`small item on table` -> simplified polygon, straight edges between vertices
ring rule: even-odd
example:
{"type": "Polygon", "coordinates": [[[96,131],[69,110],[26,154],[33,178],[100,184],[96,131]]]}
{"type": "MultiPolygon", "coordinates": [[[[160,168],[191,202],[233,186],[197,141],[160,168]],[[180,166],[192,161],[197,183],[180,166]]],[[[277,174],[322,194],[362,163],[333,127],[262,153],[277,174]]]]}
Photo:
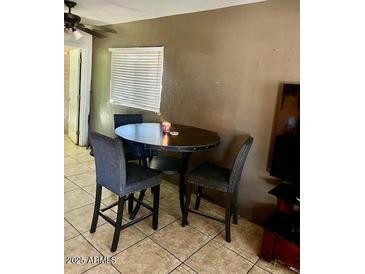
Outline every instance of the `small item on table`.
{"type": "Polygon", "coordinates": [[[179,132],[175,131],[170,131],[170,135],[175,136],[179,135],[179,132]]]}
{"type": "Polygon", "coordinates": [[[170,132],[171,124],[172,123],[167,122],[163,122],[162,125],[162,132],[165,133],[165,134],[170,132]]]}

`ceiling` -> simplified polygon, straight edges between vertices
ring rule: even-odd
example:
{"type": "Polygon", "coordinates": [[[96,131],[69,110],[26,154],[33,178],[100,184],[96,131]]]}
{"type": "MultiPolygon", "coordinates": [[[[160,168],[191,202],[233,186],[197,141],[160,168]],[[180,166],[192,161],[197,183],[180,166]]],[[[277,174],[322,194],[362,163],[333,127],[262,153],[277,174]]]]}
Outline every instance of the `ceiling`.
{"type": "MultiPolygon", "coordinates": [[[[71,10],[72,12],[82,17],[82,23],[85,23],[97,25],[104,25],[122,23],[140,20],[167,16],[215,9],[232,6],[258,2],[265,1],[267,0],[72,0],[77,2],[77,6],[71,10]]],[[[65,6],[65,12],[69,11],[65,6]]]]}

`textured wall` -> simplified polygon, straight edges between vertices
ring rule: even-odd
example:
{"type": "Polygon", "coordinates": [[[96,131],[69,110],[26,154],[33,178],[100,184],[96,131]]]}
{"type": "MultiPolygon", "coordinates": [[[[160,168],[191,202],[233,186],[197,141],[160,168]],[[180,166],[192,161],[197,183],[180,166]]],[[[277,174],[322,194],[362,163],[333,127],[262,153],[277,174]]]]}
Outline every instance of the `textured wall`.
{"type": "Polygon", "coordinates": [[[69,88],[69,77],[70,63],[69,48],[65,47],[64,50],[64,133],[67,134],[68,132],[68,124],[69,110],[68,106],[69,88]]]}
{"type": "MultiPolygon", "coordinates": [[[[93,60],[91,114],[91,129],[113,136],[113,113],[137,113],[141,111],[135,109],[109,104],[110,56],[107,48],[116,47],[147,46],[165,46],[165,53],[161,113],[161,117],[149,112],[143,112],[146,121],[157,121],[162,118],[172,122],[196,126],[218,132],[221,138],[221,145],[214,151],[196,154],[192,158],[193,164],[205,157],[229,167],[232,163],[237,141],[245,134],[249,133],[255,138],[254,143],[246,165],[239,193],[240,214],[259,223],[272,209],[276,200],[266,192],[273,186],[266,170],[275,105],[280,82],[299,82],[299,0],[272,0],[266,2],[251,4],[211,11],[188,14],[115,25],[118,34],[105,39],[94,39],[93,48],[93,60]]],[[[220,200],[222,196],[214,195],[220,200]]]]}

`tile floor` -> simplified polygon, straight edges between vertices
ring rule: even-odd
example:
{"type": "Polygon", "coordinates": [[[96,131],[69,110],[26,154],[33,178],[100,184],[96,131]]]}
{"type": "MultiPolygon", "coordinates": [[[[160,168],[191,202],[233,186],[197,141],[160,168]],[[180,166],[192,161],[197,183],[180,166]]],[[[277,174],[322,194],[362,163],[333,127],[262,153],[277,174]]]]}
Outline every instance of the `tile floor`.
{"type": "MultiPolygon", "coordinates": [[[[206,273],[239,273],[262,274],[277,273],[283,274],[296,273],[283,267],[279,264],[269,263],[260,259],[258,255],[261,241],[262,231],[261,227],[240,217],[238,225],[232,225],[232,243],[227,243],[224,239],[224,225],[220,223],[193,214],[189,215],[189,225],[184,228],[180,226],[180,216],[177,186],[165,181],[161,183],[159,229],[155,232],[151,227],[151,217],[122,231],[117,251],[111,254],[110,250],[113,233],[113,227],[100,218],[96,232],[90,235],[89,231],[93,209],[95,185],[95,175],[94,160],[85,148],[74,145],[69,138],[65,136],[64,143],[65,152],[64,159],[64,250],[65,262],[64,267],[65,273],[121,273],[126,274],[144,273],[171,274],[206,273]],[[66,263],[66,258],[73,258],[77,263],[66,263]],[[81,264],[82,259],[88,260],[81,264]]],[[[218,206],[202,199],[201,208],[213,214],[222,215],[224,210],[218,206]]],[[[103,189],[102,202],[106,206],[116,200],[116,196],[112,193],[103,189]]],[[[117,214],[112,210],[108,210],[108,216],[115,219],[117,214]]],[[[144,201],[151,202],[151,195],[148,190],[144,201]]],[[[128,214],[123,217],[128,222],[128,214]]],[[[139,214],[145,213],[142,207],[139,214]]]]}

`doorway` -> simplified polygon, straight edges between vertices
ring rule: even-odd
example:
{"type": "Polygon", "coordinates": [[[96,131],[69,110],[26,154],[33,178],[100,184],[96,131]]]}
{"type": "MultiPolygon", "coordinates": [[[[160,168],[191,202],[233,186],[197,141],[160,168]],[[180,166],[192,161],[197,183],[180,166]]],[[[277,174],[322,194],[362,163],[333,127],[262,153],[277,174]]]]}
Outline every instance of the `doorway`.
{"type": "Polygon", "coordinates": [[[64,133],[78,146],[80,142],[79,140],[80,130],[80,110],[81,88],[81,77],[82,55],[82,50],[81,48],[65,46],[64,49],[64,133]]]}
{"type": "MultiPolygon", "coordinates": [[[[68,51],[68,56],[65,55],[65,62],[72,60],[68,57],[74,56],[72,67],[79,68],[72,77],[79,80],[73,90],[77,90],[77,84],[79,92],[73,93],[69,103],[68,99],[70,94],[65,95],[65,128],[64,126],[65,136],[70,136],[74,143],[80,146],[88,146],[89,118],[91,85],[92,46],[92,36],[85,33],[82,38],[77,40],[72,36],[64,36],[64,49],[72,50],[76,51],[68,51]],[[76,58],[81,53],[81,60],[76,58]],[[72,112],[71,112],[70,105],[72,108],[72,112]],[[78,72],[79,77],[76,76],[78,72]]],[[[65,89],[70,86],[70,82],[66,83],[66,77],[65,79],[65,89]]],[[[65,69],[69,67],[69,65],[65,65],[65,69]]]]}

